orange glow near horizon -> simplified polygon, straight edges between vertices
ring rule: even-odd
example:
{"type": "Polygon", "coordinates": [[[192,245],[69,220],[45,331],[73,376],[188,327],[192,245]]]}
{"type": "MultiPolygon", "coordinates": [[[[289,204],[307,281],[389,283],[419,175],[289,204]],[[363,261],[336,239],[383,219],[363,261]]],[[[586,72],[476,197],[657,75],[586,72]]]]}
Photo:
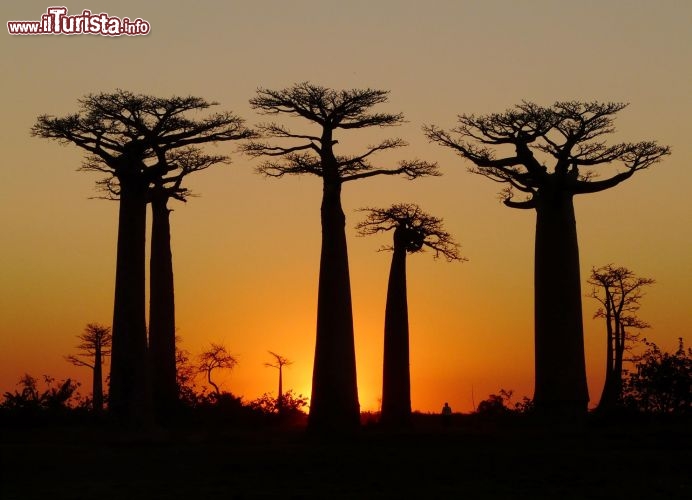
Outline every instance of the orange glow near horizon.
{"type": "MultiPolygon", "coordinates": [[[[384,137],[401,137],[411,145],[379,157],[386,166],[404,158],[438,161],[444,176],[411,182],[397,178],[369,179],[346,184],[342,198],[347,224],[360,404],[362,410],[377,411],[381,393],[384,311],[390,254],[377,251],[392,235],[357,238],[353,228],[362,215],[357,208],[412,201],[439,218],[461,244],[466,263],[447,263],[428,254],[408,256],[408,275],[412,401],[414,410],[437,413],[447,400],[455,411],[467,411],[500,388],[514,391],[516,401],[533,393],[533,245],[535,213],[504,208],[496,199],[500,186],[465,171],[469,165],[446,149],[428,143],[420,130],[423,123],[453,128],[457,113],[499,113],[524,99],[547,105],[557,100],[627,101],[632,104],[618,115],[610,142],[654,140],[672,147],[672,156],[614,189],[577,198],[587,368],[592,405],[597,403],[603,381],[605,346],[602,321],[592,317],[597,307],[585,283],[591,268],[615,262],[658,282],[647,289],[639,316],[653,326],[643,334],[669,351],[681,336],[692,344],[692,231],[692,143],[690,85],[692,74],[691,4],[570,5],[542,0],[526,5],[513,2],[437,2],[432,6],[415,0],[335,3],[325,10],[319,0],[263,6],[238,2],[181,7],[170,3],[96,0],[66,7],[148,20],[152,33],[142,37],[60,36],[5,36],[0,52],[4,61],[1,130],[4,163],[0,171],[0,394],[14,389],[22,373],[78,378],[89,393],[90,373],[63,360],[88,322],[111,324],[118,204],[93,199],[95,175],[76,171],[85,156],[78,148],[31,137],[29,131],[39,114],[65,115],[77,111],[77,100],[85,94],[120,88],[155,95],[196,95],[222,103],[212,111],[232,110],[252,125],[272,119],[252,112],[248,103],[258,87],[279,89],[304,80],[338,89],[373,87],[392,91],[382,111],[403,112],[408,123],[396,128],[342,133],[340,151],[357,151],[384,137]]],[[[209,152],[231,155],[233,162],[189,177],[189,189],[201,196],[175,205],[171,218],[178,334],[194,357],[211,342],[222,342],[240,361],[235,370],[217,375],[223,389],[249,400],[276,391],[277,372],[264,366],[270,349],[295,362],[284,371],[284,388],[310,397],[314,348],[320,237],[320,183],[315,177],[264,179],[252,171],[260,163],[237,153],[235,143],[208,147],[209,152]]],[[[0,8],[3,21],[39,18],[48,4],[6,1],[0,8]]],[[[284,121],[298,130],[307,125],[297,118],[284,121]]]]}

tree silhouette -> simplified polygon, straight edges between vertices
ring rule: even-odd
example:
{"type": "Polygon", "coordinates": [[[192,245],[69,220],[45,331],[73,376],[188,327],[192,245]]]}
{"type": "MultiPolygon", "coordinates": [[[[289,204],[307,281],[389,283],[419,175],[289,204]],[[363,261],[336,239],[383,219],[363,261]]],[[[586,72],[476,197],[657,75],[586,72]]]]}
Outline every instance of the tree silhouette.
{"type": "Polygon", "coordinates": [[[535,210],[537,215],[535,249],[535,365],[536,369],[535,402],[537,412],[556,416],[583,415],[587,409],[588,395],[585,370],[578,246],[573,200],[575,195],[599,192],[613,187],[654,164],[670,152],[669,148],[650,141],[609,145],[601,137],[613,132],[613,116],[627,105],[621,103],[577,102],[558,102],[550,107],[542,107],[530,102],[523,103],[503,113],[484,116],[459,115],[459,126],[448,132],[434,126],[423,128],[430,140],[454,150],[474,165],[471,171],[508,186],[503,192],[504,204],[509,207],[535,210]],[[594,172],[585,170],[613,163],[618,162],[625,167],[623,171],[601,180],[594,180],[594,172]],[[526,194],[526,199],[514,199],[514,189],[526,194]],[[512,149],[512,153],[499,155],[499,151],[512,149]],[[553,162],[552,171],[543,162],[553,162]]]}
{"type": "Polygon", "coordinates": [[[191,355],[189,351],[179,347],[180,337],[176,337],[176,374],[177,394],[179,402],[190,407],[195,406],[198,401],[198,396],[195,383],[195,378],[199,371],[197,366],[195,366],[191,360],[191,355]]]}
{"type": "MultiPolygon", "coordinates": [[[[114,310],[112,332],[113,340],[109,398],[109,410],[121,421],[140,425],[150,421],[152,407],[149,377],[145,312],[145,249],[146,211],[150,185],[170,173],[170,164],[160,159],[175,150],[209,142],[235,140],[252,135],[243,125],[242,119],[228,112],[214,114],[199,120],[188,118],[187,113],[204,110],[217,104],[197,97],[181,97],[161,98],[118,90],[112,93],[91,94],[79,100],[80,112],[60,118],[42,114],[32,129],[33,135],[76,145],[90,154],[80,170],[105,173],[106,177],[99,182],[106,190],[109,198],[116,192],[119,203],[119,215],[114,310]]],[[[165,354],[175,357],[167,348],[165,354]]],[[[165,372],[171,378],[170,369],[165,372]]]]}
{"type": "Polygon", "coordinates": [[[436,165],[419,160],[403,161],[390,168],[378,168],[369,161],[375,153],[406,146],[402,139],[389,139],[369,147],[360,155],[338,155],[335,150],[337,132],[364,128],[394,126],[403,122],[402,114],[370,113],[371,108],[387,101],[388,91],[368,89],[334,90],[307,83],[300,83],[282,90],[259,89],[256,97],[250,100],[251,107],[265,114],[301,117],[312,123],[316,130],[314,134],[293,132],[284,126],[276,123],[261,124],[258,129],[267,137],[277,139],[276,146],[255,141],[243,149],[251,155],[271,157],[258,170],[265,175],[272,177],[309,174],[322,178],[323,192],[321,208],[322,239],[318,293],[317,329],[309,424],[311,430],[335,430],[353,428],[359,426],[359,415],[350,284],[344,214],[341,205],[341,190],[344,183],[380,175],[403,175],[410,179],[428,175],[439,175],[436,165]]]}
{"type": "Polygon", "coordinates": [[[380,232],[393,230],[393,246],[384,248],[393,252],[388,285],[385,318],[383,380],[381,422],[387,425],[404,425],[409,423],[411,414],[409,348],[409,331],[407,297],[406,266],[407,253],[423,252],[426,247],[434,251],[434,257],[443,256],[449,261],[464,260],[459,254],[458,245],[443,228],[441,219],[431,216],[420,209],[416,204],[394,204],[387,209],[373,208],[363,209],[367,214],[366,218],[356,226],[360,235],[371,235],[380,232]]]}
{"type": "Polygon", "coordinates": [[[84,332],[77,337],[82,341],[76,346],[79,352],[77,355],[70,355],[66,356],[66,360],[76,366],[85,366],[90,368],[93,374],[92,391],[93,408],[96,413],[100,413],[103,409],[102,366],[104,358],[111,355],[112,336],[110,328],[95,323],[91,323],[86,325],[84,332]]]}
{"type": "Polygon", "coordinates": [[[638,318],[636,314],[640,306],[640,300],[643,295],[642,287],[656,283],[653,279],[638,277],[630,270],[624,267],[618,267],[611,264],[598,268],[593,268],[588,283],[594,287],[589,296],[596,299],[601,305],[594,317],[605,318],[607,343],[606,358],[606,372],[604,386],[598,406],[598,410],[608,410],[622,403],[623,379],[623,368],[624,354],[638,338],[638,334],[627,329],[632,328],[638,329],[649,328],[648,324],[638,318]]]}
{"type": "Polygon", "coordinates": [[[221,395],[220,387],[211,379],[213,370],[222,369],[232,370],[238,364],[238,360],[227,351],[226,347],[221,344],[211,343],[210,348],[199,355],[198,372],[206,374],[208,382],[214,389],[217,396],[221,395]]]}
{"type": "Polygon", "coordinates": [[[671,413],[692,414],[692,349],[684,347],[683,338],[678,338],[678,347],[674,353],[664,352],[654,343],[645,341],[648,348],[641,357],[634,370],[625,382],[625,402],[643,412],[662,413],[671,413]]]}
{"type": "Polygon", "coordinates": [[[189,146],[166,154],[159,150],[158,154],[159,162],[166,165],[167,176],[155,179],[149,189],[149,196],[152,212],[152,221],[150,269],[149,353],[154,405],[158,419],[165,419],[177,405],[179,398],[179,386],[176,375],[174,279],[170,238],[170,211],[168,204],[170,199],[186,202],[191,194],[187,188],[182,187],[183,180],[187,176],[216,164],[229,161],[226,156],[212,155],[205,155],[196,147],[189,146]]]}
{"type": "Polygon", "coordinates": [[[274,356],[275,362],[273,363],[268,362],[264,364],[266,367],[270,367],[278,369],[279,373],[278,389],[278,393],[276,405],[278,414],[281,414],[283,409],[283,386],[282,371],[284,366],[290,366],[293,362],[282,356],[271,351],[268,351],[270,355],[274,356]]]}

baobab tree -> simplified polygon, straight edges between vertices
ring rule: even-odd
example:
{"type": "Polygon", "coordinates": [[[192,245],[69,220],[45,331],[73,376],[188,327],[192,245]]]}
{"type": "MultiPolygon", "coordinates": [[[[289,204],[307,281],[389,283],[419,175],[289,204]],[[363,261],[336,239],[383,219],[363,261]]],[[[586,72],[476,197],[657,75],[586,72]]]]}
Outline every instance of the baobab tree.
{"type": "Polygon", "coordinates": [[[623,370],[624,354],[638,338],[638,333],[632,332],[631,328],[636,330],[650,327],[647,323],[638,318],[636,314],[639,309],[644,287],[655,283],[654,279],[638,277],[630,270],[624,267],[617,267],[611,264],[598,268],[593,268],[588,283],[593,287],[589,296],[597,300],[601,305],[594,317],[604,318],[606,325],[606,367],[604,387],[598,406],[598,410],[609,410],[622,403],[623,389],[623,370]]]}
{"type": "Polygon", "coordinates": [[[310,174],[322,178],[321,226],[322,232],[317,314],[317,326],[309,425],[312,430],[343,430],[359,426],[359,407],[357,390],[351,295],[344,214],[341,204],[341,191],[344,183],[381,175],[402,175],[410,179],[439,174],[436,164],[418,160],[404,161],[392,167],[377,167],[370,160],[375,153],[406,146],[402,139],[389,139],[367,147],[363,153],[356,155],[338,155],[335,149],[338,132],[371,127],[385,127],[399,125],[404,121],[401,114],[371,112],[372,107],[387,101],[388,91],[369,89],[334,90],[308,83],[300,83],[281,90],[259,89],[256,97],[250,100],[251,107],[264,114],[300,117],[308,121],[315,129],[315,133],[297,133],[278,123],[261,124],[258,129],[265,137],[277,139],[276,144],[252,142],[243,149],[250,155],[271,158],[259,167],[258,172],[271,177],[310,174]]]}
{"type": "Polygon", "coordinates": [[[282,356],[272,351],[268,351],[270,355],[274,358],[275,362],[271,363],[269,362],[265,363],[266,367],[276,368],[279,372],[277,404],[276,404],[279,415],[282,415],[284,394],[283,391],[283,383],[282,372],[284,366],[290,366],[293,362],[282,356]]]}
{"type": "Polygon", "coordinates": [[[237,358],[230,354],[223,344],[210,343],[210,348],[199,355],[198,372],[206,375],[208,383],[214,388],[217,397],[221,395],[220,387],[211,379],[213,370],[225,369],[232,370],[238,363],[237,358]]]}
{"type": "Polygon", "coordinates": [[[145,253],[146,207],[149,200],[149,188],[157,180],[169,174],[170,165],[160,158],[178,149],[211,142],[236,140],[248,137],[251,133],[243,124],[243,120],[229,112],[217,113],[202,119],[188,118],[189,113],[202,111],[217,104],[198,97],[181,97],[161,98],[118,90],[112,93],[91,94],[79,100],[79,112],[60,118],[47,115],[40,116],[32,129],[33,135],[76,145],[90,154],[80,170],[106,173],[106,178],[99,181],[110,191],[116,189],[119,202],[119,215],[114,306],[112,332],[113,340],[109,400],[109,410],[122,422],[139,425],[150,422],[152,408],[149,378],[145,310],[145,253]]]}
{"type": "Polygon", "coordinates": [[[449,132],[432,125],[423,128],[431,141],[450,148],[474,165],[470,171],[508,186],[503,192],[504,204],[510,208],[536,210],[535,263],[535,403],[537,411],[554,416],[581,416],[587,411],[588,395],[585,369],[578,243],[573,198],[577,195],[599,192],[613,187],[654,164],[670,152],[668,147],[649,141],[609,145],[601,138],[613,131],[614,115],[627,106],[621,103],[579,102],[558,102],[548,108],[525,102],[503,113],[478,116],[464,114],[458,117],[458,126],[449,132]],[[595,181],[593,169],[615,163],[622,165],[625,170],[595,181]],[[514,189],[524,194],[525,199],[514,199],[514,189]],[[544,162],[552,162],[551,169],[544,162]]]}
{"type": "Polygon", "coordinates": [[[92,401],[94,412],[101,413],[103,409],[104,398],[103,395],[103,382],[102,367],[104,358],[111,355],[112,336],[110,328],[96,323],[89,323],[78,337],[81,342],[76,346],[79,352],[75,355],[68,355],[65,359],[76,366],[84,366],[90,368],[93,376],[92,383],[92,401]]]}
{"type": "Polygon", "coordinates": [[[393,231],[393,245],[384,249],[393,251],[388,284],[385,315],[383,377],[381,423],[388,425],[405,425],[409,423],[411,414],[409,337],[406,270],[406,258],[408,253],[420,253],[426,249],[431,249],[435,258],[442,256],[449,262],[466,260],[459,255],[459,247],[450,234],[443,229],[442,219],[427,214],[413,203],[391,205],[388,209],[374,208],[363,209],[367,214],[365,219],[356,226],[360,235],[370,235],[386,231],[393,231]]]}
{"type": "Polygon", "coordinates": [[[152,213],[150,265],[149,353],[153,401],[156,414],[159,419],[164,419],[176,408],[179,397],[179,385],[176,376],[176,359],[174,279],[170,235],[170,209],[167,204],[171,199],[186,202],[191,195],[188,189],[182,186],[182,182],[189,174],[203,170],[213,165],[229,161],[226,156],[204,155],[198,147],[189,147],[167,153],[159,152],[159,161],[167,165],[168,175],[155,179],[149,189],[149,197],[152,213]]]}

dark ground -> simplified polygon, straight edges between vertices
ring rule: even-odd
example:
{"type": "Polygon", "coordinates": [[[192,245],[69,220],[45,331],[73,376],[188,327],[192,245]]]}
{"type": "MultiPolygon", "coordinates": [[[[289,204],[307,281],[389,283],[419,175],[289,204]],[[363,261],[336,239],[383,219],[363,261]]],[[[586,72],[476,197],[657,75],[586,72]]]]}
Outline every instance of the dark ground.
{"type": "Polygon", "coordinates": [[[504,498],[655,499],[692,498],[692,427],[689,420],[672,422],[642,422],[625,426],[590,422],[578,430],[550,429],[530,423],[482,422],[459,419],[446,429],[431,419],[405,432],[386,432],[369,425],[353,436],[326,440],[306,435],[302,429],[283,430],[183,429],[160,431],[144,435],[120,432],[116,435],[102,428],[77,427],[0,429],[0,499],[234,499],[264,497],[303,498],[504,498]]]}

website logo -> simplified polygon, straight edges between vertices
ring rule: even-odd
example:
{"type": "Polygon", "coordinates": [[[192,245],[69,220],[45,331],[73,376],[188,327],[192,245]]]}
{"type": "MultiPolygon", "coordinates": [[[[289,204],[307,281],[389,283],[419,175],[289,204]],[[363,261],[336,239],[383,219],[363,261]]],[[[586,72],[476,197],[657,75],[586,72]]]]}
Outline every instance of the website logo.
{"type": "Polygon", "coordinates": [[[108,36],[134,36],[147,35],[151,29],[150,23],[140,18],[133,20],[126,17],[122,18],[110,16],[106,13],[93,14],[90,10],[83,10],[81,14],[75,15],[68,15],[68,9],[64,6],[56,6],[48,8],[39,21],[7,21],[8,34],[15,35],[73,35],[86,34],[108,36]]]}

